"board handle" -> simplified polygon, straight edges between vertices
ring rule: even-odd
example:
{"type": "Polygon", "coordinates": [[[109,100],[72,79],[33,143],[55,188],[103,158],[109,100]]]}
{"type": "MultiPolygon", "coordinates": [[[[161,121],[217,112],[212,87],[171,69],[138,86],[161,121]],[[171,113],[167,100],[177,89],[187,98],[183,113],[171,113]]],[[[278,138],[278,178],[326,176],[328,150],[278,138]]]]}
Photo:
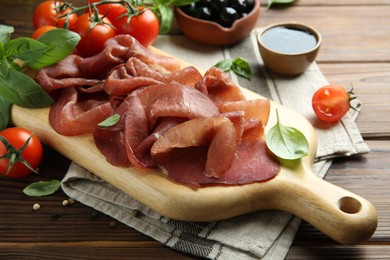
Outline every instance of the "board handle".
{"type": "Polygon", "coordinates": [[[349,191],[328,182],[314,175],[311,171],[306,169],[306,173],[302,174],[291,172],[281,183],[278,188],[278,194],[275,198],[274,205],[280,210],[284,210],[302,218],[322,232],[341,244],[359,244],[369,239],[375,231],[377,226],[377,213],[375,207],[367,200],[349,191]]]}

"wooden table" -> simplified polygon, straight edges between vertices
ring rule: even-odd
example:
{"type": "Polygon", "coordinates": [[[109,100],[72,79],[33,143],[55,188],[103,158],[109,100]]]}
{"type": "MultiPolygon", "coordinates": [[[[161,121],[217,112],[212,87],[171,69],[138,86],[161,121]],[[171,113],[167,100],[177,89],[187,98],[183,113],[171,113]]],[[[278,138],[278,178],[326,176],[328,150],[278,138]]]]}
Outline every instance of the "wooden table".
{"type": "MultiPolygon", "coordinates": [[[[379,221],[377,230],[371,239],[363,244],[354,246],[339,245],[306,223],[302,224],[286,259],[389,259],[390,253],[390,105],[390,0],[300,0],[288,7],[261,11],[258,26],[264,26],[274,22],[289,21],[303,22],[317,28],[323,36],[323,43],[317,61],[321,69],[329,82],[353,87],[363,104],[363,110],[356,122],[364,138],[371,148],[371,152],[365,155],[346,159],[335,160],[327,175],[326,180],[360,195],[372,202],[378,211],[379,221]]],[[[37,258],[60,259],[121,259],[148,258],[191,259],[195,258],[173,250],[95,210],[77,202],[71,206],[64,207],[61,202],[67,198],[63,192],[58,192],[51,196],[39,198],[28,197],[21,192],[25,186],[34,181],[63,177],[69,165],[70,161],[46,146],[39,176],[34,175],[21,180],[0,179],[0,259],[32,259],[37,258]],[[41,205],[40,211],[33,211],[32,206],[35,202],[41,205]]],[[[34,8],[39,1],[23,0],[2,0],[0,4],[0,23],[15,26],[15,36],[29,36],[32,31],[31,19],[34,8]]],[[[263,0],[263,6],[267,3],[263,0]]]]}

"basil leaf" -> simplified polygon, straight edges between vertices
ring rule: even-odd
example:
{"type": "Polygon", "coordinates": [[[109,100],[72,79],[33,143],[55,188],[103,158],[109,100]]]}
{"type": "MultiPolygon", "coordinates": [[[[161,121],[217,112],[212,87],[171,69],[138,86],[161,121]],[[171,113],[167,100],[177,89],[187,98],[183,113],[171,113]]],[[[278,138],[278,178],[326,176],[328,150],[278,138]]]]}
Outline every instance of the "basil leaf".
{"type": "Polygon", "coordinates": [[[114,114],[98,124],[98,126],[107,127],[113,126],[114,125],[119,122],[119,121],[121,117],[119,114],[114,114]]]}
{"type": "Polygon", "coordinates": [[[20,106],[31,108],[36,108],[47,107],[53,103],[52,99],[33,79],[21,72],[9,67],[4,56],[1,61],[0,68],[0,95],[4,97],[7,101],[20,106]]]}
{"type": "Polygon", "coordinates": [[[11,40],[4,46],[5,50],[5,55],[12,60],[19,59],[26,63],[32,62],[43,54],[48,48],[46,45],[30,38],[24,37],[19,37],[19,38],[11,40]]]}
{"type": "Polygon", "coordinates": [[[197,2],[199,0],[172,0],[174,1],[170,1],[170,4],[173,6],[182,6],[189,5],[189,4],[197,2]]]}
{"type": "Polygon", "coordinates": [[[224,71],[224,72],[228,72],[232,68],[233,64],[233,60],[231,59],[227,59],[223,60],[214,65],[214,67],[216,67],[224,71]]]}
{"type": "Polygon", "coordinates": [[[31,196],[43,196],[50,195],[57,191],[60,187],[61,186],[61,182],[57,180],[53,180],[49,181],[40,181],[32,183],[26,187],[23,191],[26,195],[31,196]]]}
{"type": "Polygon", "coordinates": [[[233,70],[236,74],[246,78],[249,79],[252,77],[252,71],[248,62],[242,58],[239,57],[234,59],[226,59],[221,61],[213,66],[219,68],[225,72],[227,72],[231,70],[233,70]]]}
{"type": "Polygon", "coordinates": [[[11,35],[14,31],[14,28],[12,26],[8,26],[0,24],[0,43],[5,44],[10,40],[11,36],[11,35]]]}
{"type": "Polygon", "coordinates": [[[296,0],[268,0],[268,3],[266,9],[268,9],[274,4],[290,4],[294,2],[296,0]]]}
{"type": "Polygon", "coordinates": [[[159,33],[162,34],[168,33],[170,31],[173,19],[173,13],[172,9],[168,6],[166,5],[160,4],[153,8],[153,10],[154,12],[158,18],[160,23],[160,29],[159,33]]]}
{"type": "Polygon", "coordinates": [[[248,79],[250,79],[252,76],[252,71],[248,62],[241,58],[235,58],[233,62],[232,69],[235,73],[239,75],[248,79]]]}
{"type": "Polygon", "coordinates": [[[32,68],[38,69],[54,64],[71,54],[74,49],[77,45],[80,40],[80,36],[76,33],[65,29],[58,28],[58,29],[51,30],[39,37],[38,41],[46,45],[49,48],[43,54],[35,60],[27,64],[32,68]]]}
{"type": "Polygon", "coordinates": [[[277,122],[268,132],[266,138],[266,142],[268,147],[274,154],[280,158],[288,160],[295,160],[307,155],[308,155],[309,151],[309,145],[307,140],[305,136],[299,130],[295,128],[282,125],[279,120],[279,115],[277,110],[277,122]]]}
{"type": "Polygon", "coordinates": [[[0,131],[6,128],[8,124],[10,116],[11,108],[11,103],[7,100],[5,100],[0,94],[0,131]]]}

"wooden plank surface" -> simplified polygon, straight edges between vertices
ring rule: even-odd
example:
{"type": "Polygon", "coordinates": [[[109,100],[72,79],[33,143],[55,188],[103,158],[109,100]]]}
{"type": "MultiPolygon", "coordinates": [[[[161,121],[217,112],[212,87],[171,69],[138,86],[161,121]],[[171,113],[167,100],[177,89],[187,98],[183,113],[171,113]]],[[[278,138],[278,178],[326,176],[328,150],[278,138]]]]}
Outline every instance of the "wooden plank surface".
{"type": "MultiPolygon", "coordinates": [[[[358,119],[358,126],[372,150],[369,154],[346,160],[335,160],[327,176],[326,180],[359,194],[372,202],[378,211],[379,221],[377,230],[370,240],[360,246],[340,246],[307,223],[303,223],[286,259],[388,259],[390,254],[390,164],[390,112],[388,103],[390,99],[390,32],[390,0],[331,0],[327,1],[307,0],[300,0],[291,6],[261,12],[258,26],[262,26],[275,22],[293,20],[311,24],[323,34],[324,40],[318,59],[319,65],[329,82],[354,86],[359,97],[363,102],[363,110],[358,119]]],[[[21,190],[33,181],[63,177],[70,161],[46,146],[40,176],[33,175],[23,180],[11,180],[0,178],[0,259],[63,259],[67,258],[82,259],[194,259],[194,257],[181,254],[118,222],[109,217],[79,203],[64,207],[60,204],[67,198],[61,190],[51,197],[37,198],[26,197],[21,190]],[[41,203],[41,210],[36,212],[31,209],[34,202],[41,203]]],[[[33,8],[39,1],[31,0],[2,0],[0,4],[0,22],[15,26],[17,31],[15,36],[30,35],[32,31],[31,19],[33,8]]]]}

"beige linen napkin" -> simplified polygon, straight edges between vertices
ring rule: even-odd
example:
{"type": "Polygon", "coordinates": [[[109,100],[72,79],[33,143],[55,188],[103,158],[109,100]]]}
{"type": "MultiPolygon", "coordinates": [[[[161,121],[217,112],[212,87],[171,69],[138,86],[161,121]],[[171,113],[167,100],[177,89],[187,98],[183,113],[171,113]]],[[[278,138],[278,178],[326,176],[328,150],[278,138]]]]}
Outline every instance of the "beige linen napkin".
{"type": "MultiPolygon", "coordinates": [[[[288,213],[277,211],[260,211],[222,221],[202,223],[193,223],[173,220],[160,215],[74,163],[72,163],[62,183],[62,187],[67,195],[83,203],[112,217],[176,250],[197,256],[212,259],[284,259],[287,254],[300,223],[300,219],[288,213]]],[[[302,76],[289,78],[279,77],[269,73],[264,70],[257,48],[255,31],[249,38],[237,45],[227,48],[210,47],[196,44],[179,35],[173,36],[161,36],[154,45],[161,49],[193,64],[200,68],[205,70],[224,58],[242,57],[249,61],[255,76],[250,81],[232,74],[232,78],[240,85],[283,104],[299,112],[308,118],[314,126],[319,139],[318,154],[313,169],[320,177],[324,177],[331,164],[331,158],[339,156],[347,156],[369,152],[369,148],[362,138],[354,122],[358,113],[352,110],[341,122],[330,127],[317,122],[311,108],[311,97],[315,90],[328,83],[315,63],[302,76]]],[[[357,100],[354,104],[360,108],[361,103],[357,100]]]]}

